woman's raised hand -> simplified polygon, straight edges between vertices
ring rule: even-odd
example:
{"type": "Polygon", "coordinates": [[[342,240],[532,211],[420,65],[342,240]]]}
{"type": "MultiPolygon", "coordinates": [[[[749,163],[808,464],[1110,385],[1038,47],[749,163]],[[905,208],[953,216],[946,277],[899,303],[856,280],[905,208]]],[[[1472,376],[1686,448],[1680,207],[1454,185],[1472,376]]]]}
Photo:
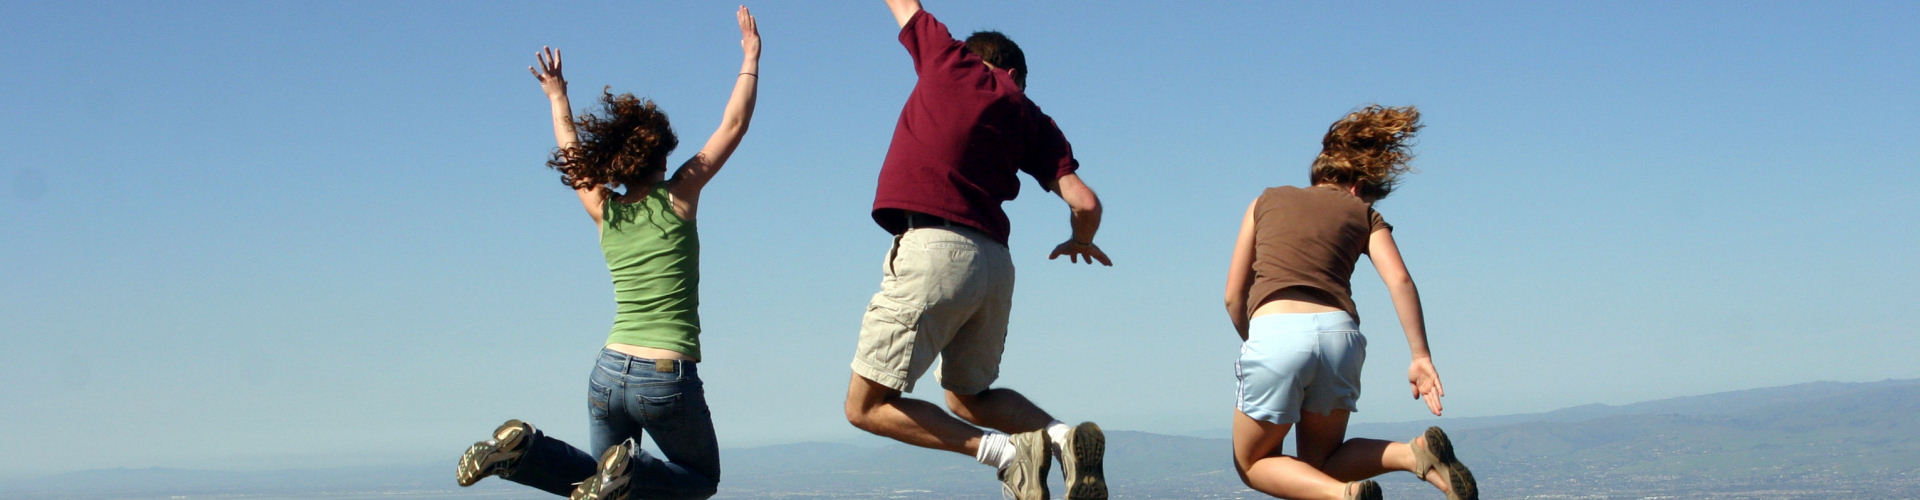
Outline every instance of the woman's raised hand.
{"type": "Polygon", "coordinates": [[[540,83],[544,92],[550,97],[566,95],[566,84],[562,72],[561,54],[559,50],[548,47],[543,47],[542,51],[536,53],[538,65],[527,68],[540,83]]]}
{"type": "Polygon", "coordinates": [[[761,51],[761,42],[755,19],[747,7],[741,5],[736,14],[741,31],[741,45],[746,56],[753,59],[758,59],[761,51]]]}

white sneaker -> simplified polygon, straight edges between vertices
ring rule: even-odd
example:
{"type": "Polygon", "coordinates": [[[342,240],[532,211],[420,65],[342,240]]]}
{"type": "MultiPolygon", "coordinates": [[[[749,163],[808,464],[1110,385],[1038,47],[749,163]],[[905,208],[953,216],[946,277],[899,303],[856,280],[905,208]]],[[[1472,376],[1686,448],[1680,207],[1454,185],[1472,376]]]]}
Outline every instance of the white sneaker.
{"type": "Polygon", "coordinates": [[[999,478],[1003,484],[1003,497],[1015,500],[1046,500],[1050,498],[1046,481],[1051,464],[1048,454],[1047,440],[1045,429],[1011,435],[1010,441],[1015,449],[1013,461],[998,473],[999,478]]]}

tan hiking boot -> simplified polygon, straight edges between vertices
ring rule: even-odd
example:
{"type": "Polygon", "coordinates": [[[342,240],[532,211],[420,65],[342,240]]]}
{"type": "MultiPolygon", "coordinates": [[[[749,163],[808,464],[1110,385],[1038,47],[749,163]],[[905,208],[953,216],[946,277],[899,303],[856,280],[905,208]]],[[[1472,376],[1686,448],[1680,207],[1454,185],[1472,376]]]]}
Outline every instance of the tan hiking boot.
{"type": "Polygon", "coordinates": [[[1103,460],[1105,444],[1104,435],[1099,426],[1092,422],[1084,422],[1073,427],[1064,442],[1060,444],[1059,457],[1067,490],[1067,498],[1071,500],[1095,500],[1108,498],[1108,490],[1103,474],[1103,460]]]}
{"type": "Polygon", "coordinates": [[[630,487],[632,449],[638,445],[630,438],[609,448],[602,454],[594,474],[578,485],[568,498],[571,500],[626,500],[630,487]]]}
{"type": "Polygon", "coordinates": [[[1439,427],[1429,427],[1419,439],[1425,440],[1421,445],[1411,447],[1415,458],[1413,473],[1425,481],[1426,472],[1437,469],[1450,487],[1446,493],[1448,500],[1478,500],[1477,484],[1470,470],[1458,461],[1449,438],[1439,427]]]}
{"type": "Polygon", "coordinates": [[[506,421],[493,432],[493,439],[477,442],[468,448],[458,462],[456,475],[458,484],[463,487],[470,486],[486,476],[502,474],[511,471],[525,452],[533,433],[532,426],[515,419],[506,421]]]}
{"type": "Polygon", "coordinates": [[[1383,500],[1383,491],[1376,481],[1370,480],[1365,480],[1346,484],[1345,500],[1383,500]]]}

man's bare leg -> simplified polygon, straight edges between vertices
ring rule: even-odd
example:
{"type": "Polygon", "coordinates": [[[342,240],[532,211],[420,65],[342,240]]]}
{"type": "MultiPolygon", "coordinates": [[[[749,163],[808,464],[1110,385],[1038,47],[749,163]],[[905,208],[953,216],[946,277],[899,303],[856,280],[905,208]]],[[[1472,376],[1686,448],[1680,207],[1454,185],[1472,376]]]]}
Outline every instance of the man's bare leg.
{"type": "Polygon", "coordinates": [[[961,419],[974,425],[990,428],[1010,434],[1037,430],[1045,427],[1055,419],[1020,394],[1010,389],[989,389],[973,395],[964,395],[946,390],[947,406],[961,419]]]}
{"type": "Polygon", "coordinates": [[[932,403],[905,397],[899,391],[854,374],[851,377],[845,410],[848,421],[856,427],[871,433],[912,445],[975,456],[984,431],[959,420],[932,403]]]}

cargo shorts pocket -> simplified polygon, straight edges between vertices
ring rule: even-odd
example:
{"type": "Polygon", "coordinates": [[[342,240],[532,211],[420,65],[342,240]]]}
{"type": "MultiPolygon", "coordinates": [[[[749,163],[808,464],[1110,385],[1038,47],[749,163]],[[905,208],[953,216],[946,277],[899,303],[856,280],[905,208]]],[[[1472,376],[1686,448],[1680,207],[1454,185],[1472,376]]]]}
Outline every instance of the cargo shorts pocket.
{"type": "Polygon", "coordinates": [[[904,368],[910,356],[923,312],[921,308],[902,303],[882,295],[876,295],[870,303],[863,319],[860,337],[860,349],[867,359],[888,367],[904,368]]]}
{"type": "Polygon", "coordinates": [[[863,365],[867,372],[862,375],[883,385],[898,388],[910,388],[913,375],[914,359],[923,313],[922,308],[900,302],[877,294],[870,303],[863,319],[856,358],[856,365],[863,365]]]}

